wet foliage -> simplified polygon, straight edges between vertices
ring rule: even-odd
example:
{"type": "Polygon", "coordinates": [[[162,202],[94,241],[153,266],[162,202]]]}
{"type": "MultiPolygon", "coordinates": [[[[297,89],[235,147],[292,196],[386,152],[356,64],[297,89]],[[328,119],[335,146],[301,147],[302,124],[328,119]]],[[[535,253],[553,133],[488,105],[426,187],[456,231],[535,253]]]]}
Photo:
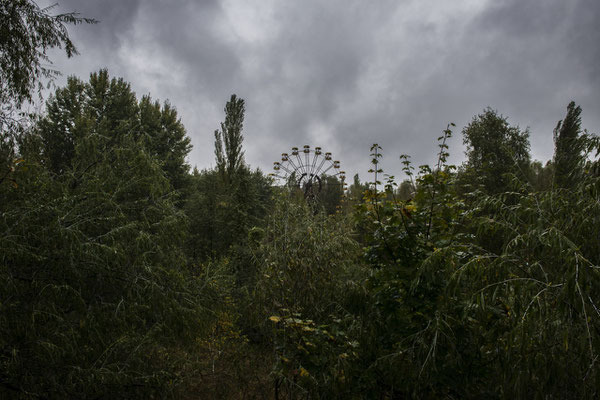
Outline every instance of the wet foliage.
{"type": "Polygon", "coordinates": [[[51,398],[274,398],[278,399],[531,398],[598,398],[600,385],[600,140],[580,127],[582,109],[572,102],[555,131],[556,155],[545,164],[530,160],[528,132],[509,125],[506,118],[488,107],[462,130],[468,158],[461,166],[448,165],[451,123],[438,139],[436,164],[414,167],[409,156],[401,155],[403,171],[385,171],[386,149],[372,145],[370,179],[363,183],[356,175],[350,188],[323,193],[320,202],[307,202],[297,188],[274,187],[269,177],[245,163],[243,148],[244,100],[233,95],[224,107],[224,121],[215,133],[216,168],[198,171],[185,162],[192,145],[173,105],[137,96],[128,83],[100,69],[86,81],[73,77],[47,99],[45,111],[38,115],[19,114],[19,106],[33,95],[43,77],[53,73],[42,68],[47,48],[64,47],[69,56],[77,51],[66,35],[65,24],[87,22],[73,14],[53,17],[30,1],[0,2],[2,50],[14,40],[30,44],[28,52],[3,52],[0,61],[2,84],[0,199],[0,398],[22,399],[51,398]]]}

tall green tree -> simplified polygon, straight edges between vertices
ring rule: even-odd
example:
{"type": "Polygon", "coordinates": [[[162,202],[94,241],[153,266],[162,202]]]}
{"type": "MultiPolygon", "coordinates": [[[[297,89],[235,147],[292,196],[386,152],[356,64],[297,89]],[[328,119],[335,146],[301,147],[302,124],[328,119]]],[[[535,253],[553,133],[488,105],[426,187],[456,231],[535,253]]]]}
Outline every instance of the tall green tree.
{"type": "Polygon", "coordinates": [[[581,130],[581,107],[576,105],[572,100],[567,107],[567,114],[564,120],[559,121],[554,130],[554,141],[555,145],[554,160],[554,183],[559,187],[567,188],[572,187],[575,182],[585,159],[582,154],[584,143],[580,138],[581,130]]]}
{"type": "Polygon", "coordinates": [[[0,398],[120,398],[181,397],[178,389],[200,378],[189,371],[201,371],[204,352],[211,352],[210,336],[223,316],[226,292],[213,277],[189,268],[184,250],[189,219],[180,208],[175,177],[187,175],[184,156],[189,149],[189,141],[173,107],[166,103],[162,107],[148,97],[138,102],[128,83],[120,79],[110,79],[106,71],[99,71],[85,83],[73,77],[48,100],[47,109],[20,150],[24,167],[14,171],[15,185],[0,185],[0,398]]]}
{"type": "Polygon", "coordinates": [[[217,165],[217,169],[222,176],[225,182],[229,182],[234,175],[244,166],[244,154],[242,150],[243,135],[242,134],[245,109],[245,103],[243,99],[239,98],[233,93],[224,110],[225,112],[225,120],[221,124],[221,131],[215,130],[215,152],[217,165]]]}
{"type": "Polygon", "coordinates": [[[38,131],[41,137],[44,155],[49,170],[57,174],[63,173],[71,166],[71,162],[75,155],[75,146],[77,141],[88,134],[93,124],[93,120],[88,116],[84,109],[87,99],[84,82],[69,76],[66,87],[57,89],[46,104],[46,115],[39,120],[38,131]]]}
{"type": "Polygon", "coordinates": [[[363,202],[364,193],[368,189],[368,185],[364,183],[361,183],[359,175],[355,174],[352,182],[349,186],[346,194],[347,202],[346,200],[347,207],[347,211],[348,209],[349,213],[353,206],[357,205],[363,202]]]}
{"type": "Polygon", "coordinates": [[[195,362],[192,356],[181,349],[196,350],[198,337],[204,337],[213,320],[214,304],[219,304],[187,267],[181,245],[186,235],[187,218],[175,205],[176,197],[158,159],[147,150],[143,139],[130,132],[120,138],[118,147],[111,144],[111,137],[92,133],[74,137],[71,165],[58,173],[35,161],[36,155],[25,152],[26,166],[15,173],[19,186],[2,185],[0,191],[0,398],[135,398],[164,397],[182,384],[182,371],[195,362]],[[211,312],[206,314],[204,307],[211,307],[211,312]]]}
{"type": "Polygon", "coordinates": [[[168,102],[163,102],[162,107],[158,101],[154,101],[146,94],[139,102],[139,108],[140,132],[144,135],[149,151],[161,161],[162,168],[176,190],[184,188],[189,184],[189,166],[185,160],[191,149],[191,140],[188,136],[175,108],[168,102]]]}
{"type": "Polygon", "coordinates": [[[491,108],[486,108],[483,113],[473,118],[470,124],[463,129],[463,141],[467,148],[466,154],[468,158],[466,168],[469,180],[482,183],[488,193],[497,193],[507,190],[508,180],[506,174],[510,173],[522,178],[526,177],[529,164],[529,129],[523,131],[517,126],[512,126],[508,123],[507,118],[499,114],[491,108]]]}
{"type": "Polygon", "coordinates": [[[163,171],[175,189],[183,189],[187,184],[189,167],[185,159],[191,148],[190,140],[174,108],[167,101],[162,105],[145,95],[139,102],[129,83],[120,78],[111,78],[106,69],[91,74],[88,82],[83,82],[77,78],[69,77],[66,87],[57,89],[47,102],[47,113],[40,120],[35,129],[41,138],[44,161],[52,172],[59,175],[74,167],[73,162],[77,150],[75,144],[84,136],[95,135],[107,140],[100,140],[106,151],[119,147],[124,138],[131,136],[143,142],[146,150],[160,164],[163,171]]]}
{"type": "Polygon", "coordinates": [[[341,205],[344,193],[343,181],[335,176],[323,175],[321,178],[321,190],[317,192],[315,206],[320,207],[328,214],[332,214],[341,209],[341,205]]]}
{"type": "MultiPolygon", "coordinates": [[[[193,173],[192,194],[186,206],[187,212],[191,219],[191,233],[187,246],[194,261],[202,261],[208,258],[216,259],[228,256],[238,257],[240,252],[247,252],[246,243],[248,232],[254,227],[261,225],[271,202],[271,193],[269,181],[260,170],[251,171],[244,162],[242,146],[243,138],[242,133],[245,109],[244,100],[234,94],[225,105],[225,120],[221,124],[221,130],[215,130],[215,145],[216,169],[193,173]]],[[[241,264],[247,264],[248,257],[242,256],[241,264]]],[[[243,265],[238,269],[245,269],[243,265]]]]}
{"type": "Polygon", "coordinates": [[[554,165],[551,161],[547,161],[544,166],[540,161],[536,160],[530,164],[529,172],[530,176],[530,182],[534,190],[541,191],[548,190],[553,187],[554,165]]]}
{"type": "Polygon", "coordinates": [[[405,201],[409,200],[413,197],[416,190],[412,181],[407,179],[403,181],[402,181],[397,191],[398,198],[403,201],[405,201]]]}

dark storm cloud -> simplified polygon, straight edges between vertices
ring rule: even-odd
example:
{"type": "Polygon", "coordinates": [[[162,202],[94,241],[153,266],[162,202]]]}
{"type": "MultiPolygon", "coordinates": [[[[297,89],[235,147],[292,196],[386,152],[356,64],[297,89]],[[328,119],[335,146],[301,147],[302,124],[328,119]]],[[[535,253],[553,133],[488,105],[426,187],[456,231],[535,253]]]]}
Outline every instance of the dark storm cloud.
{"type": "MultiPolygon", "coordinates": [[[[582,0],[576,12],[576,18],[573,18],[572,28],[568,33],[568,42],[569,55],[575,58],[587,75],[588,79],[595,85],[596,93],[600,86],[600,45],[600,29],[598,22],[600,19],[600,4],[594,0],[582,0]]],[[[599,111],[597,107],[594,111],[599,111]]]]}
{"type": "Polygon", "coordinates": [[[97,19],[98,25],[87,26],[83,29],[70,27],[71,36],[77,39],[79,43],[85,43],[90,45],[83,46],[79,45],[80,52],[90,52],[97,59],[108,59],[111,55],[111,51],[118,47],[123,38],[126,37],[132,27],[131,22],[135,16],[140,4],[140,0],[134,0],[122,1],[118,0],[88,1],[67,0],[59,2],[60,11],[65,12],[73,12],[77,13],[82,17],[97,19]]]}
{"type": "Polygon", "coordinates": [[[140,35],[148,35],[147,45],[159,50],[158,54],[168,60],[168,64],[179,64],[185,66],[186,78],[186,85],[190,88],[192,93],[202,94],[207,91],[211,93],[219,90],[225,82],[238,74],[240,61],[232,48],[218,35],[218,27],[221,11],[218,2],[208,1],[197,2],[193,1],[176,4],[172,2],[161,2],[149,8],[147,6],[140,21],[142,24],[140,35]]]}
{"type": "Polygon", "coordinates": [[[475,45],[487,49],[487,54],[481,60],[480,71],[486,73],[486,79],[491,81],[490,93],[495,94],[490,105],[497,107],[523,125],[530,125],[532,129],[532,149],[535,156],[549,158],[553,150],[552,129],[558,120],[563,118],[568,101],[574,100],[583,106],[583,123],[596,130],[600,122],[598,115],[600,97],[598,93],[600,88],[598,79],[600,57],[597,43],[600,43],[600,30],[596,22],[600,16],[600,2],[583,0],[565,2],[556,0],[537,0],[523,1],[511,0],[495,3],[479,16],[471,26],[472,35],[479,38],[475,45]]]}
{"type": "MultiPolygon", "coordinates": [[[[327,142],[327,134],[337,135],[335,142],[343,143],[345,132],[339,132],[339,113],[350,112],[347,107],[361,96],[359,85],[360,79],[368,65],[370,53],[373,46],[377,29],[376,20],[386,21],[381,8],[373,7],[363,10],[349,2],[323,4],[314,2],[289,4],[277,14],[278,33],[275,39],[257,49],[260,55],[261,63],[271,69],[268,75],[258,74],[258,79],[248,76],[251,92],[261,93],[260,98],[270,115],[262,124],[262,128],[277,137],[282,152],[294,145],[300,146],[306,143],[317,145],[335,145],[327,142]],[[327,129],[319,133],[319,127],[327,129]]],[[[265,146],[261,157],[276,159],[277,153],[273,154],[271,149],[265,146]]]]}
{"type": "Polygon", "coordinates": [[[600,125],[598,67],[600,34],[596,22],[600,16],[600,2],[594,0],[560,1],[556,0],[456,1],[381,1],[377,2],[308,0],[301,2],[216,0],[212,1],[61,1],[61,10],[78,10],[82,15],[99,19],[101,24],[71,29],[82,55],[73,60],[56,63],[66,73],[84,77],[101,66],[131,82],[138,95],[150,92],[154,98],[168,99],[177,107],[195,147],[190,162],[204,168],[213,164],[213,132],[223,117],[223,106],[232,92],[246,99],[245,145],[247,161],[268,171],[279,153],[304,144],[319,145],[335,153],[350,174],[358,171],[365,180],[369,162],[369,146],[376,141],[384,146],[386,171],[399,173],[398,154],[410,153],[417,164],[434,161],[436,139],[449,121],[458,125],[451,149],[454,162],[462,161],[460,129],[488,105],[508,116],[511,123],[531,127],[533,157],[548,159],[552,152],[552,127],[563,117],[567,103],[573,99],[583,106],[583,123],[593,131],[600,125]]]}
{"type": "Polygon", "coordinates": [[[116,0],[92,1],[85,2],[73,0],[64,0],[59,3],[63,11],[75,12],[83,17],[94,18],[101,23],[94,29],[88,29],[80,30],[78,35],[86,40],[96,39],[100,42],[107,41],[114,42],[119,40],[118,34],[126,32],[131,26],[131,21],[138,9],[140,4],[140,0],[130,0],[126,1],[116,0]]]}

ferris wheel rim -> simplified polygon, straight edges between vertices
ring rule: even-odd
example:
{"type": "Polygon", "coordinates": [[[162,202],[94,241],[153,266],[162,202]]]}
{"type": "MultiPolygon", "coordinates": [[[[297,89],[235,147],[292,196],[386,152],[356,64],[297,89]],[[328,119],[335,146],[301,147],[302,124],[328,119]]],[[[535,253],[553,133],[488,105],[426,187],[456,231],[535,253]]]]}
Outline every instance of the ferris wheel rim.
{"type": "Polygon", "coordinates": [[[274,167],[275,173],[270,174],[275,180],[279,180],[281,184],[287,184],[290,178],[295,174],[299,174],[301,178],[296,178],[298,184],[302,178],[308,177],[309,182],[316,178],[319,180],[319,186],[322,187],[321,176],[328,176],[334,177],[340,180],[340,185],[345,188],[345,171],[341,170],[340,165],[340,161],[334,159],[331,152],[323,152],[321,147],[317,146],[313,150],[309,145],[305,145],[301,148],[292,146],[291,153],[282,153],[281,162],[278,161],[274,162],[274,167]],[[334,173],[329,173],[332,168],[334,173]]]}

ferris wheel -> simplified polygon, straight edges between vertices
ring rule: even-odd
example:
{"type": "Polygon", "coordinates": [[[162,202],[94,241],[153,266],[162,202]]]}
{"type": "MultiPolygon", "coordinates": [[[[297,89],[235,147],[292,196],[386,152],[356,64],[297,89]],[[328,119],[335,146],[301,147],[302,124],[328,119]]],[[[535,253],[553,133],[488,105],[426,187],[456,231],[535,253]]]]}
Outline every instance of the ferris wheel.
{"type": "Polygon", "coordinates": [[[340,170],[340,161],[334,160],[330,152],[323,152],[321,147],[316,147],[312,150],[309,145],[305,145],[301,150],[297,147],[292,147],[291,153],[282,153],[280,162],[278,161],[274,162],[274,173],[270,174],[274,179],[276,184],[283,186],[295,186],[303,192],[305,199],[314,200],[318,195],[326,186],[335,185],[339,185],[343,190],[345,187],[345,171],[340,170]],[[337,179],[329,179],[332,177],[337,179]]]}

